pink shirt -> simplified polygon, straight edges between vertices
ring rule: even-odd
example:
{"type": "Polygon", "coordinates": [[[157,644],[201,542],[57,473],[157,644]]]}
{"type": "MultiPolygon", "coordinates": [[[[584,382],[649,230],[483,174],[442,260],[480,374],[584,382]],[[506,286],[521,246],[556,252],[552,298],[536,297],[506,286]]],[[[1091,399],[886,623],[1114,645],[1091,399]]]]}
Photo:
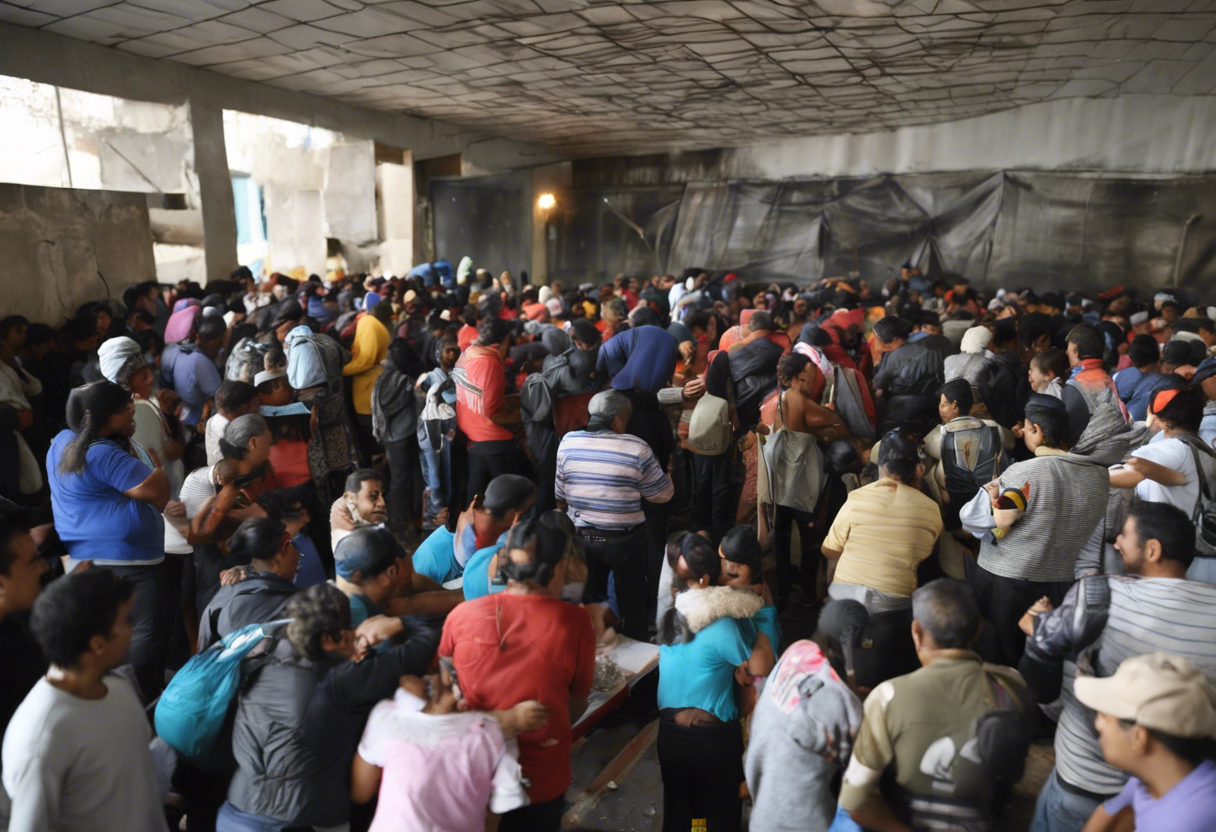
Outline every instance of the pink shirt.
{"type": "Polygon", "coordinates": [[[370,716],[357,753],[366,761],[383,769],[377,810],[369,832],[480,832],[484,830],[486,808],[500,814],[527,804],[515,742],[506,743],[497,720],[485,713],[469,712],[437,716],[420,713],[425,702],[400,688],[393,699],[377,704],[370,716]]]}

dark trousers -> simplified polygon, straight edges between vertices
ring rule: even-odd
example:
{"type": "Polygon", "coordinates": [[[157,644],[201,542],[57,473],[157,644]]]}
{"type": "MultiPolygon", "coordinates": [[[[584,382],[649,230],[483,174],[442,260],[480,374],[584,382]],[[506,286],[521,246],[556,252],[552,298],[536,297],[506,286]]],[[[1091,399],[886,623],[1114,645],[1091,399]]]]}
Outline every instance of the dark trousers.
{"type": "Polygon", "coordinates": [[[385,447],[390,473],[389,489],[386,498],[389,528],[398,538],[411,537],[415,534],[414,525],[414,507],[416,502],[413,488],[415,471],[419,466],[419,447],[415,434],[410,434],[404,439],[388,443],[385,447]]]}
{"type": "Polygon", "coordinates": [[[815,596],[819,559],[811,541],[811,524],[814,519],[814,514],[779,505],[775,509],[773,535],[774,553],[776,560],[778,607],[783,610],[793,589],[792,542],[792,528],[795,522],[799,527],[799,537],[802,556],[800,574],[800,580],[804,593],[811,597],[815,596]]]}
{"type": "Polygon", "coordinates": [[[565,810],[565,801],[563,796],[550,801],[526,806],[501,815],[498,828],[499,832],[558,832],[561,828],[562,817],[565,810]]]}
{"type": "Polygon", "coordinates": [[[733,526],[737,508],[738,498],[732,480],[732,451],[714,456],[692,454],[694,515],[697,528],[712,530],[714,541],[720,541],[733,526]]]}
{"type": "Polygon", "coordinates": [[[871,614],[862,632],[861,647],[854,652],[857,684],[871,689],[892,678],[912,672],[921,667],[911,634],[912,610],[908,609],[871,614]]]}
{"type": "Polygon", "coordinates": [[[642,641],[648,640],[647,597],[649,583],[647,576],[648,566],[646,529],[644,523],[626,532],[601,530],[585,527],[578,529],[584,543],[588,572],[584,593],[584,603],[604,603],[607,599],[610,574],[615,577],[617,604],[622,621],[617,629],[628,637],[642,641]]]}
{"type": "Polygon", "coordinates": [[[132,615],[133,634],[128,655],[141,689],[144,701],[149,702],[157,697],[163,689],[169,642],[176,608],[174,602],[175,594],[169,586],[169,573],[164,563],[152,565],[128,566],[110,566],[111,569],[135,587],[132,615]]]}
{"type": "Polygon", "coordinates": [[[370,414],[355,414],[354,422],[361,467],[372,467],[372,458],[383,450],[374,437],[372,418],[370,414]]]}
{"type": "Polygon", "coordinates": [[[468,474],[464,501],[457,507],[456,511],[463,511],[477,494],[483,494],[491,479],[503,474],[530,475],[530,470],[525,457],[514,439],[480,442],[468,442],[467,448],[468,474]]]}
{"type": "Polygon", "coordinates": [[[664,805],[664,832],[688,832],[693,829],[709,832],[736,832],[740,829],[742,806],[739,794],[740,785],[744,780],[742,731],[738,721],[699,727],[680,727],[673,722],[674,711],[664,711],[659,726],[657,749],[663,783],[664,805]]]}
{"type": "Polygon", "coordinates": [[[1055,607],[1060,605],[1073,582],[1038,582],[998,576],[969,561],[968,580],[978,599],[980,610],[988,626],[982,632],[976,648],[985,661],[1016,667],[1023,653],[1026,636],[1018,626],[1018,622],[1030,607],[1045,595],[1055,607]]]}

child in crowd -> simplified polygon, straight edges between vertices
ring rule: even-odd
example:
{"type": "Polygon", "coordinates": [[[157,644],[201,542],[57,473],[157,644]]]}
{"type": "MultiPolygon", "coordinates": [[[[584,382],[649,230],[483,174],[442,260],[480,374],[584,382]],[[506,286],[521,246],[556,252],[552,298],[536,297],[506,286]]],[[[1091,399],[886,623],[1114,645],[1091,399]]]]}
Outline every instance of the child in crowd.
{"type": "Polygon", "coordinates": [[[380,703],[372,711],[355,758],[352,773],[352,797],[356,803],[365,803],[380,795],[370,832],[411,832],[429,830],[480,832],[486,828],[486,812],[500,814],[528,804],[514,736],[547,725],[549,710],[537,700],[524,701],[505,711],[459,712],[454,680],[446,666],[441,665],[439,675],[403,677],[394,698],[380,703]]]}

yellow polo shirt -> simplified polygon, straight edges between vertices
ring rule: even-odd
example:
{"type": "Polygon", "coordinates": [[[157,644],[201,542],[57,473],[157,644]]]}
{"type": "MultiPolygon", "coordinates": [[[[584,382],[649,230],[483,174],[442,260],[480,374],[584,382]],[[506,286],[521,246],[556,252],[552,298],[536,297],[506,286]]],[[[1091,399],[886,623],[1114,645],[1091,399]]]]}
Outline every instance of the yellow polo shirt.
{"type": "Polygon", "coordinates": [[[824,548],[842,552],[833,579],[835,583],[859,585],[897,597],[909,597],[917,587],[916,566],[930,555],[943,526],[940,509],[936,502],[915,488],[900,484],[890,478],[883,479],[853,491],[835,518],[823,544],[824,548]]]}

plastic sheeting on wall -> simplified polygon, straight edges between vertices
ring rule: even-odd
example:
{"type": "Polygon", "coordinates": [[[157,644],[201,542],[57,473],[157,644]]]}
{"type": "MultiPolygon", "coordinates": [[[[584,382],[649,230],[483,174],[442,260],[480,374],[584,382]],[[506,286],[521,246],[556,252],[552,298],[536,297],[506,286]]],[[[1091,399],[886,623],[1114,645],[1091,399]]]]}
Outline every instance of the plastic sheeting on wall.
{"type": "Polygon", "coordinates": [[[697,182],[679,186],[579,190],[573,208],[560,219],[562,240],[554,274],[604,279],[618,272],[642,276],[700,266],[722,273],[732,270],[745,279],[802,282],[857,273],[877,287],[911,260],[929,275],[961,274],[979,286],[1098,289],[1119,283],[1149,289],[1173,284],[1178,266],[1178,283],[1202,291],[1216,283],[1216,176],[1139,179],[1073,174],[980,171],[811,180],[697,182]],[[602,210],[604,197],[646,234],[644,245],[626,222],[602,210]]]}

